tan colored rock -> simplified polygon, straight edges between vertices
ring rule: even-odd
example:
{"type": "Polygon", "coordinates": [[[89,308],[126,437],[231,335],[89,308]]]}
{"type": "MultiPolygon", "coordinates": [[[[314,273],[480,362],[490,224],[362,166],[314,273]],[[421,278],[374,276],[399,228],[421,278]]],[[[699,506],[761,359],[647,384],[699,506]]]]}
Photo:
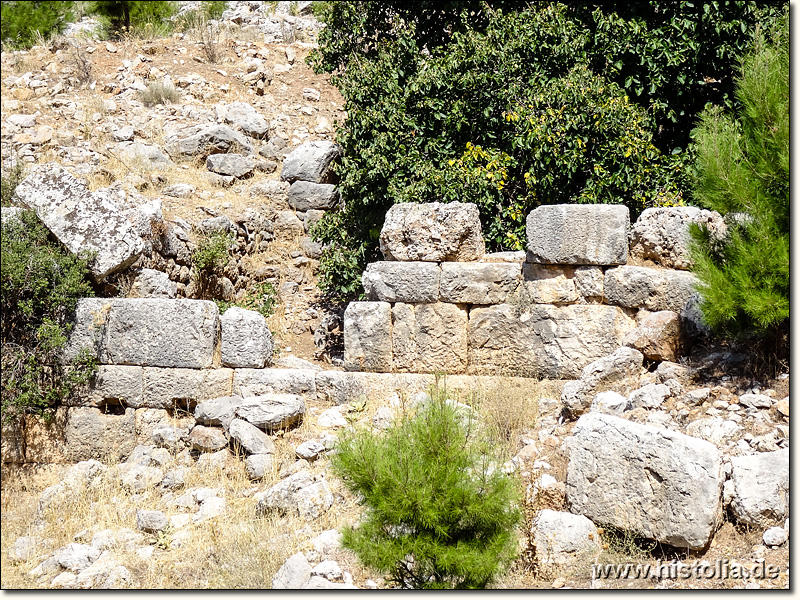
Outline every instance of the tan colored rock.
{"type": "Polygon", "coordinates": [[[519,301],[523,303],[544,304],[551,304],[558,305],[575,303],[579,298],[575,283],[575,268],[531,263],[526,262],[522,266],[522,282],[518,291],[519,301]]]}
{"type": "Polygon", "coordinates": [[[637,349],[649,360],[666,361],[677,361],[680,355],[681,347],[681,330],[679,316],[673,311],[659,311],[654,313],[646,313],[643,317],[640,312],[638,327],[626,335],[623,341],[624,345],[637,349]]]}
{"type": "Polygon", "coordinates": [[[789,418],[789,399],[790,398],[786,397],[776,403],[775,406],[779,413],[789,418]]]}
{"type": "Polygon", "coordinates": [[[398,371],[424,373],[445,372],[449,374],[465,372],[467,367],[467,335],[468,315],[465,308],[459,305],[444,303],[422,304],[414,305],[398,303],[393,307],[392,316],[393,324],[392,339],[394,367],[398,371]]]}
{"type": "Polygon", "coordinates": [[[135,419],[135,410],[131,408],[126,409],[123,415],[105,415],[98,408],[86,407],[73,407],[68,409],[68,413],[65,431],[65,446],[64,455],[69,462],[77,462],[90,459],[124,459],[131,453],[136,444],[135,419]]]}
{"type": "Polygon", "coordinates": [[[344,337],[345,353],[344,360],[346,370],[353,371],[391,372],[393,368],[392,357],[392,336],[391,305],[387,302],[350,302],[344,314],[344,337]]]}

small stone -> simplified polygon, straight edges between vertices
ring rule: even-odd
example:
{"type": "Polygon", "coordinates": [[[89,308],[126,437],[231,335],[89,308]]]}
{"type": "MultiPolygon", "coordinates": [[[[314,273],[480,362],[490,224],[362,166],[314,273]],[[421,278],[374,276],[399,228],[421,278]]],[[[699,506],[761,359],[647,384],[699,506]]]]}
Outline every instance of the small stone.
{"type": "Polygon", "coordinates": [[[315,440],[310,440],[303,443],[296,448],[296,455],[300,458],[308,460],[314,460],[319,457],[320,454],[324,453],[325,449],[324,445],[315,440]]]}
{"type": "Polygon", "coordinates": [[[155,533],[164,530],[168,524],[168,520],[165,514],[161,511],[147,510],[136,510],[136,516],[137,528],[148,533],[155,533]]]}
{"type": "Polygon", "coordinates": [[[552,583],[551,587],[554,589],[559,589],[563,588],[566,584],[566,579],[562,577],[560,577],[555,579],[552,583]]]}
{"type": "Polygon", "coordinates": [[[788,396],[777,402],[775,406],[779,413],[789,418],[789,398],[788,396]]]}
{"type": "Polygon", "coordinates": [[[786,530],[780,527],[771,527],[765,531],[762,538],[765,545],[770,547],[775,546],[779,546],[783,544],[788,540],[788,536],[786,530]]]}

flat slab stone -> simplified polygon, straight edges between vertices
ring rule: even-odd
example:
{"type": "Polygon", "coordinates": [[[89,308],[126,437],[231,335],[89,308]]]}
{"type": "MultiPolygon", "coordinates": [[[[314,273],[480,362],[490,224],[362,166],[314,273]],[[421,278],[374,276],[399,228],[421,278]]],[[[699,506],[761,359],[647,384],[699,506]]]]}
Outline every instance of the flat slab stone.
{"type": "Polygon", "coordinates": [[[618,417],[593,412],[583,415],[576,424],[570,444],[566,492],[571,511],[586,516],[596,523],[614,526],[676,547],[697,550],[706,547],[721,521],[722,513],[721,495],[723,476],[721,456],[714,444],[669,430],[635,423],[618,417]]]}
{"type": "Polygon", "coordinates": [[[333,209],[339,204],[339,193],[335,185],[329,184],[316,183],[298,180],[291,184],[288,201],[290,206],[294,209],[299,211],[318,210],[328,210],[333,209]]]}
{"type": "Polygon", "coordinates": [[[680,314],[686,309],[696,291],[698,280],[693,274],[687,272],[667,269],[658,269],[626,265],[609,269],[605,272],[604,283],[605,302],[628,308],[644,308],[650,311],[672,311],[680,314]]]}
{"type": "Polygon", "coordinates": [[[468,314],[465,307],[447,303],[412,304],[396,303],[392,310],[392,345],[394,366],[396,370],[420,373],[444,372],[449,374],[464,373],[467,367],[467,334],[468,314]]]}
{"type": "Polygon", "coordinates": [[[389,372],[393,370],[392,358],[392,322],[391,307],[388,302],[351,302],[346,309],[344,315],[344,340],[345,350],[344,361],[346,370],[359,371],[389,372]]]}
{"type": "Polygon", "coordinates": [[[315,371],[308,369],[290,369],[282,368],[254,369],[242,368],[234,370],[233,379],[233,389],[235,393],[246,395],[261,395],[269,393],[300,394],[316,394],[315,371]]]}
{"type": "Polygon", "coordinates": [[[48,163],[37,168],[17,186],[15,194],[19,201],[35,211],[40,220],[69,251],[77,255],[88,253],[95,254],[89,265],[91,276],[99,282],[109,275],[130,266],[139,256],[144,249],[144,243],[136,233],[132,224],[122,213],[121,209],[108,194],[101,192],[90,192],[87,187],[56,163],[48,163]]]}
{"type": "Polygon", "coordinates": [[[630,219],[628,208],[622,205],[583,205],[564,204],[539,206],[527,216],[527,261],[536,263],[576,265],[617,265],[626,263],[628,254],[628,234],[630,219]]]}
{"type": "Polygon", "coordinates": [[[439,297],[440,274],[441,270],[438,264],[418,261],[410,262],[385,261],[368,264],[362,276],[362,282],[367,300],[375,301],[415,303],[437,302],[439,297]]]}
{"type": "Polygon", "coordinates": [[[441,302],[486,305],[505,303],[508,297],[519,285],[521,270],[520,264],[516,262],[470,263],[452,262],[444,262],[441,267],[441,278],[439,296],[441,302]]]}

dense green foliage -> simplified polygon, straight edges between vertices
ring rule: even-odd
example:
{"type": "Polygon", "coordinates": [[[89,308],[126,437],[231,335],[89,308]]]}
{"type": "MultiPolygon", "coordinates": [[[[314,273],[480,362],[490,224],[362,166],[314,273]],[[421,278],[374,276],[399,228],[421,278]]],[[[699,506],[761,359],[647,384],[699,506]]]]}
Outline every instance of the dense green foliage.
{"type": "Polygon", "coordinates": [[[316,70],[333,72],[332,80],[344,95],[349,119],[338,128],[337,139],[344,149],[340,187],[345,211],[326,214],[313,233],[329,246],[322,256],[322,285],[330,295],[351,299],[361,292],[359,277],[366,263],[379,258],[377,239],[386,210],[395,202],[468,201],[479,205],[488,249],[520,249],[524,243],[524,219],[528,212],[540,204],[571,202],[625,203],[634,217],[648,205],[685,202],[693,151],[688,142],[693,117],[710,101],[730,103],[734,56],[751,42],[753,24],[774,17],[776,2],[761,9],[753,2],[546,3],[498,2],[394,2],[338,2],[326,7],[319,49],[309,59],[316,70]]]}
{"type": "Polygon", "coordinates": [[[215,232],[210,234],[201,236],[195,250],[192,254],[192,263],[199,286],[201,298],[205,298],[213,289],[216,279],[231,257],[230,250],[234,240],[230,234],[225,232],[215,232]]]}
{"type": "Polygon", "coordinates": [[[38,33],[44,38],[60,33],[73,16],[74,1],[11,1],[3,0],[0,4],[1,21],[0,34],[3,43],[13,47],[24,48],[32,46],[36,41],[38,33]]]}
{"type": "Polygon", "coordinates": [[[695,191],[697,199],[704,205],[730,217],[728,237],[718,241],[705,229],[695,228],[694,270],[704,284],[701,288],[703,314],[709,325],[724,334],[774,337],[775,333],[788,326],[790,305],[789,292],[789,229],[790,225],[789,176],[789,28],[787,14],[781,25],[767,37],[759,37],[755,50],[744,57],[736,89],[737,98],[742,108],[734,115],[714,106],[705,112],[695,133],[698,149],[698,163],[695,191]]]}
{"type": "Polygon", "coordinates": [[[478,424],[471,419],[464,408],[447,399],[447,389],[434,387],[431,400],[413,414],[403,414],[393,427],[379,435],[369,430],[350,431],[342,434],[332,459],[333,468],[351,490],[362,497],[368,511],[360,524],[344,530],[343,545],[356,553],[364,564],[388,573],[398,585],[415,588],[484,588],[513,559],[517,543],[514,529],[521,519],[515,483],[501,471],[489,445],[481,441],[478,424]]]}
{"type": "Polygon", "coordinates": [[[87,349],[74,366],[64,367],[60,357],[71,323],[70,319],[78,298],[94,295],[87,277],[86,261],[67,253],[48,239],[47,232],[32,212],[22,212],[19,220],[10,217],[2,226],[1,251],[2,295],[2,418],[5,423],[28,411],[40,412],[68,396],[75,386],[86,382],[94,372],[95,363],[87,349]]]}
{"type": "Polygon", "coordinates": [[[123,33],[147,26],[153,27],[162,26],[177,12],[177,2],[165,0],[96,0],[90,12],[106,20],[106,27],[108,35],[112,37],[118,37],[123,33]]]}

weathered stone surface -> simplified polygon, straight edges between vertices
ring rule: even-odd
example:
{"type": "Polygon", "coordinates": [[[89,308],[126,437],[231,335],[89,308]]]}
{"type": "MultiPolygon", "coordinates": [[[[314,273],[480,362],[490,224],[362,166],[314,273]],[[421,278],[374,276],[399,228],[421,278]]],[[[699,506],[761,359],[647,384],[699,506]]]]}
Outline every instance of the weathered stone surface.
{"type": "Polygon", "coordinates": [[[138,403],[129,402],[130,406],[162,409],[187,408],[196,401],[203,399],[204,383],[204,372],[197,369],[180,368],[170,369],[151,367],[143,368],[142,382],[142,397],[138,403]]]}
{"type": "Polygon", "coordinates": [[[317,419],[317,424],[319,428],[326,429],[336,429],[344,427],[347,427],[348,423],[345,417],[341,413],[340,407],[337,406],[326,410],[321,413],[317,419]]]}
{"type": "Polygon", "coordinates": [[[312,461],[316,459],[325,452],[325,446],[320,442],[316,440],[309,440],[299,445],[295,450],[297,457],[304,460],[312,461]]]}
{"type": "Polygon", "coordinates": [[[622,205],[568,205],[547,205],[538,207],[527,216],[527,261],[536,263],[576,265],[617,265],[626,263],[628,254],[628,233],[630,220],[628,208],[622,205]]]}
{"type": "Polygon", "coordinates": [[[597,393],[611,389],[626,394],[638,388],[639,379],[644,357],[639,351],[625,347],[616,350],[607,356],[603,356],[586,365],[583,369],[578,380],[568,382],[564,387],[561,398],[562,403],[573,416],[577,416],[583,413],[588,407],[597,393]]]}
{"type": "Polygon", "coordinates": [[[274,443],[271,438],[255,426],[248,422],[241,419],[234,419],[230,422],[229,429],[229,434],[231,439],[237,443],[249,454],[273,454],[275,449],[274,443]]]}
{"type": "Polygon", "coordinates": [[[608,354],[618,348],[624,335],[634,326],[634,320],[617,307],[598,305],[578,305],[562,306],[534,305],[524,308],[507,304],[502,304],[484,308],[472,308],[469,317],[469,367],[473,372],[497,375],[498,373],[553,378],[569,378],[578,376],[582,368],[590,362],[608,354]]]}
{"type": "Polygon", "coordinates": [[[0,436],[0,456],[3,464],[14,463],[31,463],[54,464],[66,462],[64,454],[65,440],[65,432],[68,410],[67,406],[59,406],[49,419],[36,415],[23,415],[24,425],[20,426],[18,420],[2,425],[2,432],[0,436]]]}
{"type": "Polygon", "coordinates": [[[259,428],[272,429],[288,427],[301,419],[305,413],[305,403],[302,397],[295,394],[276,394],[272,393],[256,396],[245,397],[236,410],[236,416],[259,428]]]}
{"type": "Polygon", "coordinates": [[[91,253],[95,255],[89,266],[91,275],[95,280],[100,281],[110,274],[126,268],[136,260],[144,249],[144,242],[135,232],[130,221],[123,216],[121,209],[108,194],[101,192],[90,192],[87,187],[55,163],[48,163],[37,168],[16,187],[15,196],[24,204],[35,211],[40,220],[67,249],[74,254],[91,253]]]}
{"type": "Polygon", "coordinates": [[[630,308],[644,308],[651,311],[661,311],[668,310],[681,313],[694,293],[697,280],[693,274],[674,270],[658,270],[645,267],[621,266],[609,269],[605,273],[604,290],[607,303],[630,308]]]}
{"type": "Polygon", "coordinates": [[[386,261],[368,264],[362,276],[362,282],[367,300],[373,301],[417,303],[429,302],[437,302],[439,297],[440,274],[441,270],[438,264],[426,262],[403,262],[386,261]]]}
{"type": "Polygon", "coordinates": [[[290,476],[264,492],[254,495],[257,501],[256,514],[268,514],[275,511],[278,515],[288,514],[295,514],[306,520],[311,520],[318,517],[333,505],[333,495],[323,475],[313,475],[308,471],[304,470],[290,476]]]}
{"type": "Polygon", "coordinates": [[[722,461],[718,450],[712,444],[673,431],[635,423],[613,416],[590,412],[579,419],[573,431],[570,448],[566,493],[572,511],[586,516],[596,523],[612,525],[673,546],[696,550],[706,547],[721,520],[722,461]]]}
{"type": "Polygon", "coordinates": [[[59,565],[63,568],[76,573],[89,567],[100,556],[100,551],[93,547],[86,544],[71,543],[55,551],[54,555],[59,565]]]}
{"type": "Polygon", "coordinates": [[[467,338],[468,312],[462,305],[444,303],[419,304],[415,305],[396,303],[392,311],[392,347],[394,366],[397,371],[426,372],[444,372],[452,374],[465,372],[467,365],[467,338]]]}
{"type": "Polygon", "coordinates": [[[748,408],[761,408],[768,409],[772,406],[773,400],[768,396],[764,394],[743,394],[739,396],[739,404],[748,408]]]}
{"type": "Polygon", "coordinates": [[[208,157],[206,161],[206,166],[209,171],[225,176],[229,176],[241,178],[251,174],[255,168],[255,161],[253,158],[239,154],[231,153],[213,154],[208,157]]]}
{"type": "Polygon", "coordinates": [[[168,146],[168,150],[173,156],[184,157],[190,157],[220,153],[238,150],[244,150],[247,154],[252,153],[253,149],[252,145],[246,137],[226,125],[213,125],[209,126],[201,125],[182,131],[183,137],[172,141],[168,146]]]}
{"type": "Polygon", "coordinates": [[[274,341],[265,319],[260,313],[234,306],[226,310],[220,318],[221,328],[221,361],[224,366],[251,368],[261,368],[271,363],[274,350],[274,341]]]}
{"type": "Polygon", "coordinates": [[[762,537],[763,544],[769,547],[782,546],[788,539],[788,531],[781,527],[771,527],[765,531],[762,537]]]}
{"type": "Polygon", "coordinates": [[[259,114],[253,106],[244,102],[234,102],[227,106],[225,112],[225,121],[230,124],[238,128],[247,135],[256,138],[262,138],[268,133],[269,125],[265,118],[259,114]]]}
{"type": "Polygon", "coordinates": [[[228,440],[221,429],[214,428],[201,425],[196,425],[192,430],[189,436],[189,440],[193,449],[203,452],[214,452],[223,448],[228,445],[228,440]]]}
{"type": "Polygon", "coordinates": [[[104,345],[107,362],[111,364],[121,364],[164,367],[204,368],[212,366],[217,339],[219,323],[218,309],[212,301],[173,299],[114,299],[107,318],[104,345]]]}
{"type": "Polygon", "coordinates": [[[598,266],[582,266],[576,268],[574,272],[574,281],[576,290],[582,299],[601,299],[604,294],[604,274],[602,268],[598,266]]]}
{"type": "Polygon", "coordinates": [[[344,315],[344,365],[346,370],[355,371],[364,371],[391,372],[393,367],[392,356],[392,334],[391,307],[388,302],[351,302],[346,309],[344,315]]]}
{"type": "Polygon", "coordinates": [[[658,312],[645,314],[644,316],[640,313],[637,327],[626,335],[623,341],[624,345],[637,349],[649,360],[668,361],[676,361],[680,357],[682,344],[682,334],[679,316],[673,311],[659,311],[658,312]]]}
{"type": "Polygon", "coordinates": [[[162,409],[141,408],[136,410],[136,422],[137,442],[141,445],[149,445],[154,444],[162,448],[175,448],[179,442],[185,439],[196,423],[193,416],[176,412],[176,416],[170,416],[170,411],[162,409]]]}
{"type": "Polygon", "coordinates": [[[575,270],[571,267],[565,267],[532,263],[527,262],[522,264],[522,281],[518,291],[519,301],[525,304],[547,304],[562,305],[577,302],[579,297],[575,283],[575,270]]]}
{"type": "Polygon", "coordinates": [[[698,438],[703,439],[719,446],[725,445],[728,441],[734,441],[740,438],[744,432],[740,426],[734,421],[717,416],[693,420],[686,428],[686,434],[698,438]]]}
{"type": "Polygon", "coordinates": [[[628,399],[624,396],[612,390],[609,390],[596,394],[592,402],[589,410],[613,415],[620,415],[626,411],[628,407],[628,399]]]}
{"type": "Polygon", "coordinates": [[[671,396],[670,388],[664,384],[648,383],[641,388],[631,393],[629,397],[630,409],[641,408],[652,409],[659,408],[667,398],[671,396]]]}
{"type": "Polygon", "coordinates": [[[582,568],[587,569],[602,550],[598,531],[592,521],[582,515],[543,509],[536,515],[532,530],[536,561],[543,570],[575,571],[582,568]]]}
{"type": "Polygon", "coordinates": [[[168,275],[164,272],[151,269],[143,269],[133,282],[128,298],[175,298],[177,291],[177,283],[170,280],[168,275]]]}
{"type": "MultiPolygon", "coordinates": [[[[445,262],[441,266],[441,280],[439,294],[439,300],[443,302],[483,305],[499,304],[506,302],[509,294],[516,290],[520,280],[520,264],[512,262],[476,263],[445,262]]],[[[394,263],[398,264],[426,264],[424,263],[394,263]]]]}
{"type": "Polygon", "coordinates": [[[755,527],[764,527],[783,520],[789,515],[789,448],[777,451],[731,458],[732,470],[729,481],[725,484],[725,496],[738,523],[755,527]]]}
{"type": "Polygon", "coordinates": [[[245,459],[245,468],[249,478],[253,480],[261,479],[268,476],[272,473],[273,465],[273,458],[271,454],[252,454],[245,459]]]}
{"type": "Polygon", "coordinates": [[[68,363],[74,361],[84,348],[88,349],[101,363],[105,361],[104,348],[105,328],[112,300],[103,298],[82,298],[77,301],[72,329],[62,354],[64,361],[68,363]]]}
{"type": "Polygon", "coordinates": [[[288,558],[275,575],[272,581],[272,589],[299,589],[310,579],[312,567],[311,566],[303,553],[299,552],[288,558]]]}
{"type": "Polygon", "coordinates": [[[98,408],[84,407],[69,408],[65,432],[65,456],[69,461],[76,462],[91,459],[125,459],[135,446],[136,441],[135,424],[135,410],[131,408],[126,409],[123,415],[104,415],[98,408]]]}
{"type": "Polygon", "coordinates": [[[242,396],[226,396],[206,400],[197,404],[194,411],[194,416],[197,422],[209,426],[221,426],[227,429],[234,418],[236,409],[242,402],[242,396]]]}
{"type": "Polygon", "coordinates": [[[657,207],[644,210],[631,228],[630,236],[631,240],[630,253],[632,257],[651,260],[663,266],[678,269],[691,269],[691,261],[689,255],[689,246],[690,242],[689,227],[691,223],[707,226],[716,235],[722,238],[727,230],[723,217],[715,212],[692,207],[657,207]]]}
{"type": "Polygon", "coordinates": [[[475,204],[454,202],[450,203],[433,202],[424,204],[406,203],[393,205],[386,214],[385,221],[380,234],[380,248],[386,260],[441,262],[446,261],[466,262],[478,260],[485,254],[478,209],[475,204]]]}
{"type": "Polygon", "coordinates": [[[313,141],[303,143],[290,153],[284,161],[281,173],[281,180],[292,182],[299,180],[316,183],[335,183],[331,165],[341,157],[341,148],[333,142],[327,141],[313,141]]]}
{"type": "Polygon", "coordinates": [[[146,168],[163,168],[169,165],[171,161],[167,155],[157,146],[145,144],[138,142],[124,141],[115,145],[114,149],[120,159],[129,165],[141,165],[146,168]]]}
{"type": "Polygon", "coordinates": [[[162,511],[152,510],[136,510],[136,520],[137,528],[148,533],[156,533],[165,529],[168,523],[168,520],[166,516],[162,511]]]}
{"type": "Polygon", "coordinates": [[[239,394],[251,396],[272,393],[297,394],[316,394],[315,371],[308,369],[271,369],[235,369],[233,377],[233,389],[239,394]]]}
{"type": "Polygon", "coordinates": [[[299,211],[316,210],[330,210],[336,208],[339,202],[339,193],[335,185],[331,184],[322,184],[298,180],[290,185],[288,201],[290,206],[294,209],[299,211]]]}

